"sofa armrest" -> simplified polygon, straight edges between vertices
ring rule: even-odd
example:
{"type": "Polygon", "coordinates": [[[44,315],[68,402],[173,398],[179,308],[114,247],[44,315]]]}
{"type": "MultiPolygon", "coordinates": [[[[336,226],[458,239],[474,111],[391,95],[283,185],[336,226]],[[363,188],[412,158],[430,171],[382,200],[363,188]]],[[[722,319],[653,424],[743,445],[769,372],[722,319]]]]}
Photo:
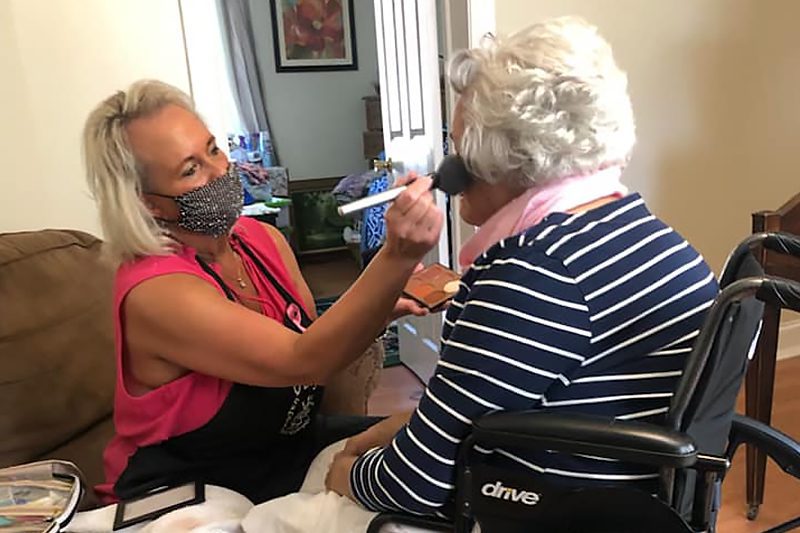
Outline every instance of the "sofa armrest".
{"type": "Polygon", "coordinates": [[[762,451],[771,458],[786,472],[800,480],[800,444],[789,436],[763,423],[743,415],[735,414],[732,420],[729,442],[729,457],[732,456],[738,446],[744,443],[751,445],[762,451]]]}
{"type": "Polygon", "coordinates": [[[487,415],[474,422],[473,433],[474,442],[482,446],[495,447],[513,447],[527,449],[533,448],[571,453],[587,454],[654,466],[678,468],[692,466],[697,460],[697,451],[692,440],[688,435],[653,424],[631,421],[626,421],[575,413],[556,413],[544,411],[525,411],[521,412],[504,412],[487,415]]]}

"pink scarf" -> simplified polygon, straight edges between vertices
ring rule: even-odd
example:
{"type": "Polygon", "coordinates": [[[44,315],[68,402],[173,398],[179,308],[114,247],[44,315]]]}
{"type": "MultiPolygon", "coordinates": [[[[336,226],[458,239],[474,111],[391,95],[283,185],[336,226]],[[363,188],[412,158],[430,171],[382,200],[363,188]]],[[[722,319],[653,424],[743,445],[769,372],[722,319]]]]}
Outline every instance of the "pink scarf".
{"type": "Polygon", "coordinates": [[[520,233],[535,225],[552,212],[563,212],[581,205],[609,196],[622,197],[627,194],[627,188],[620,183],[622,166],[611,166],[592,174],[582,175],[558,179],[539,187],[533,187],[504,206],[487,220],[478,230],[462,247],[459,254],[459,264],[464,271],[474,262],[477,257],[496,243],[506,238],[520,233]]]}

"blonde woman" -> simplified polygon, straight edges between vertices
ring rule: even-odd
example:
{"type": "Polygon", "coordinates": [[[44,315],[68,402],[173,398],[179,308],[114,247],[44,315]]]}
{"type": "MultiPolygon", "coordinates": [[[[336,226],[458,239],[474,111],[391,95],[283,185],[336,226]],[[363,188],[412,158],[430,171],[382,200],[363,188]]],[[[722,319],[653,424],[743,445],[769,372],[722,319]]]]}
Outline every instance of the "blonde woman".
{"type": "Polygon", "coordinates": [[[327,427],[317,414],[324,383],[334,373],[362,354],[384,327],[392,313],[419,311],[397,300],[405,283],[421,258],[438,239],[443,217],[431,199],[429,178],[416,179],[387,212],[387,239],[384,247],[349,291],[322,317],[316,320],[312,297],[290,249],[278,230],[240,216],[243,195],[239,177],[184,93],[164,83],[143,80],[103,101],[90,115],[85,126],[84,145],[89,184],[97,201],[108,246],[119,262],[114,296],[116,333],[117,376],[114,419],[116,434],[105,452],[106,483],[97,489],[107,502],[131,498],[158,487],[196,481],[231,488],[257,503],[297,490],[312,458],[322,446],[370,425],[367,420],[343,429],[327,427]]]}

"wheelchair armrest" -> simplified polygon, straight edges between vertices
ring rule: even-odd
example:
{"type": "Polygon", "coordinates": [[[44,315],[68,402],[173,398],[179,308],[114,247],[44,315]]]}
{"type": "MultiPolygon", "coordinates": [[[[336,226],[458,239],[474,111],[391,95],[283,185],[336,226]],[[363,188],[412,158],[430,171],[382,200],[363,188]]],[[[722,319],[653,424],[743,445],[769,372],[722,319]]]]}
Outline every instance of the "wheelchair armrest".
{"type": "Polygon", "coordinates": [[[417,516],[394,513],[380,513],[371,520],[366,533],[380,533],[384,525],[405,526],[410,526],[420,531],[425,531],[445,533],[453,530],[453,523],[438,518],[417,516]]]}
{"type": "Polygon", "coordinates": [[[730,444],[729,448],[731,456],[740,444],[744,443],[754,446],[762,451],[771,458],[786,472],[800,480],[800,444],[787,435],[763,423],[743,415],[735,414],[732,420],[729,440],[730,444]]]}
{"type": "Polygon", "coordinates": [[[492,447],[513,447],[527,449],[533,448],[571,453],[587,454],[642,464],[676,468],[692,466],[696,462],[697,452],[693,441],[688,435],[664,427],[642,422],[619,420],[576,413],[557,413],[545,411],[524,411],[520,412],[503,412],[486,415],[474,422],[473,435],[476,444],[492,447]]]}

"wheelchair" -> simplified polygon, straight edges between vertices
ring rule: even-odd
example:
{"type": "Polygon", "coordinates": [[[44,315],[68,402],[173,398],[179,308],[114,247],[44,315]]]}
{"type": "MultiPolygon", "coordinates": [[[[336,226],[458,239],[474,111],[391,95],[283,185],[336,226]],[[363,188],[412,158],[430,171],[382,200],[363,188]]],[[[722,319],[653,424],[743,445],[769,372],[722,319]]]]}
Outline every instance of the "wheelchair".
{"type": "MultiPolygon", "coordinates": [[[[752,253],[758,246],[800,258],[800,237],[783,233],[759,233],[746,238],[730,255],[720,277],[720,292],[709,311],[684,368],[662,425],[570,413],[535,411],[492,413],[474,421],[472,433],[462,442],[457,460],[456,486],[450,514],[455,521],[390,513],[379,514],[372,521],[367,533],[378,533],[386,525],[409,525],[431,531],[471,532],[477,523],[482,533],[542,532],[597,533],[684,533],[715,532],[722,482],[737,449],[744,443],[761,449],[787,473],[800,479],[800,444],[774,428],[735,413],[735,403],[757,340],[765,302],[800,312],[800,283],[765,275],[752,253]],[[570,454],[583,454],[651,466],[659,472],[657,494],[630,488],[596,486],[572,488],[551,484],[526,472],[496,469],[485,463],[475,448],[541,449],[570,454]]],[[[767,531],[777,533],[800,527],[800,517],[767,531]]]]}

